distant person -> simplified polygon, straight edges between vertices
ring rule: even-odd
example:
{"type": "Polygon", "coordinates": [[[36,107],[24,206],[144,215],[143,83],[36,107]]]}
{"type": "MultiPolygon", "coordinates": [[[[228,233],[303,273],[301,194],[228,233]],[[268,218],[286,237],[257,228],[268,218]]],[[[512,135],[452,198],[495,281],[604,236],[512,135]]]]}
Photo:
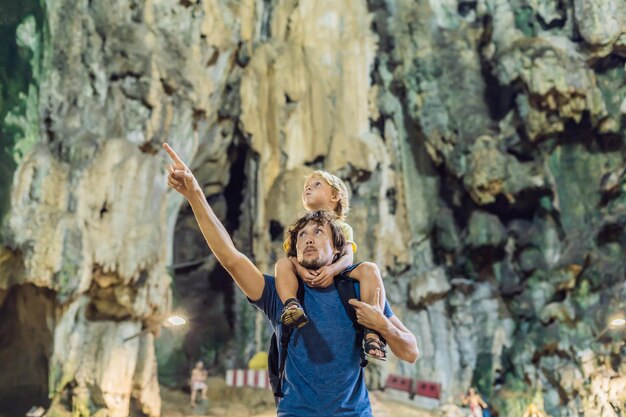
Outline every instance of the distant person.
{"type": "Polygon", "coordinates": [[[531,403],[527,408],[524,414],[523,413],[523,417],[545,417],[544,413],[539,410],[537,406],[533,403],[531,403]]]}
{"type": "Polygon", "coordinates": [[[207,385],[208,373],[204,366],[203,361],[198,361],[193,369],[192,369],[190,381],[191,391],[191,397],[190,402],[193,407],[196,403],[197,392],[200,391],[201,393],[201,400],[206,400],[208,387],[207,385]]]}
{"type": "Polygon", "coordinates": [[[470,412],[471,417],[483,417],[483,408],[487,408],[487,405],[476,391],[474,387],[470,387],[467,394],[463,397],[462,401],[464,405],[468,405],[470,412]]]}

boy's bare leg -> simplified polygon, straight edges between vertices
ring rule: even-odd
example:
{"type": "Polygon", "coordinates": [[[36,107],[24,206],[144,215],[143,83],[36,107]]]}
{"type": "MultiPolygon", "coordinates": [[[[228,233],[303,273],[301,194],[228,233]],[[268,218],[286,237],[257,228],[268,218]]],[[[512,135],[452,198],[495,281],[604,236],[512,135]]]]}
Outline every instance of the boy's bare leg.
{"type": "Polygon", "coordinates": [[[301,304],[301,300],[297,300],[298,282],[295,266],[289,258],[283,258],[276,263],[275,270],[275,283],[277,292],[284,306],[280,319],[282,323],[288,326],[301,327],[307,324],[309,320],[304,311],[301,304]]]}
{"type": "Polygon", "coordinates": [[[348,273],[348,277],[358,280],[360,284],[361,300],[370,304],[372,304],[371,300],[373,300],[375,296],[375,292],[378,287],[380,290],[380,294],[377,301],[379,307],[384,311],[384,306],[386,295],[380,271],[377,265],[371,262],[364,262],[348,273]]]}
{"type": "MultiPolygon", "coordinates": [[[[359,281],[360,285],[360,289],[361,301],[371,304],[376,297],[376,290],[379,289],[379,296],[377,302],[379,308],[384,311],[385,298],[386,296],[381,274],[377,264],[370,262],[364,262],[348,273],[348,276],[359,281]]],[[[382,343],[380,348],[370,349],[367,353],[373,356],[384,359],[385,354],[382,343]]],[[[380,336],[375,332],[365,334],[364,340],[369,340],[373,339],[380,342],[380,336]]]]}
{"type": "Polygon", "coordinates": [[[275,283],[277,292],[281,301],[285,303],[288,299],[297,297],[298,283],[295,268],[292,262],[289,258],[285,257],[278,260],[275,266],[275,283]]]}

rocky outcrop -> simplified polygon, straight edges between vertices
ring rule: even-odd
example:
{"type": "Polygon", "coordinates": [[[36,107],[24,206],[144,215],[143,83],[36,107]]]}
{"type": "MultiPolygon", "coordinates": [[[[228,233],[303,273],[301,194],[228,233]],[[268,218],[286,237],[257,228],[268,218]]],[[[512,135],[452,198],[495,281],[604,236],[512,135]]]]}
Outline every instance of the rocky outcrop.
{"type": "MultiPolygon", "coordinates": [[[[183,384],[189,360],[203,359],[214,369],[244,364],[251,352],[265,347],[269,331],[206,248],[189,208],[165,188],[165,156],[158,152],[161,141],[168,140],[195,171],[211,203],[238,245],[266,273],[280,255],[284,230],[300,210],[302,176],[320,166],[344,178],[353,198],[349,217],[359,248],[357,258],[379,264],[394,311],[417,336],[423,358],[415,366],[394,361],[370,374],[370,381],[382,381],[388,372],[441,382],[445,399],[476,385],[501,415],[521,415],[532,400],[551,415],[618,415],[623,409],[624,347],[617,330],[607,328],[608,319],[624,310],[626,191],[624,130],[624,6],[618,1],[395,1],[337,2],[331,0],[268,2],[181,1],[177,2],[117,0],[113,2],[63,0],[44,4],[26,2],[0,23],[15,39],[16,47],[2,45],[16,60],[3,77],[2,130],[9,139],[2,146],[0,283],[1,335],[12,343],[0,359],[11,362],[26,342],[25,332],[8,317],[26,315],[23,323],[36,329],[36,345],[29,352],[32,380],[24,380],[28,391],[58,412],[159,415],[156,356],[164,382],[183,384]],[[164,331],[156,343],[154,334],[173,303],[193,317],[187,334],[164,331]],[[27,315],[31,302],[41,307],[27,315]]],[[[0,376],[0,402],[12,385],[0,376]]]]}
{"type": "MultiPolygon", "coordinates": [[[[213,85],[207,82],[212,70],[231,62],[227,52],[213,62],[211,51],[198,46],[206,38],[202,33],[206,21],[191,14],[178,15],[184,6],[171,7],[154,4],[83,2],[68,1],[47,3],[40,20],[27,16],[15,30],[21,56],[27,56],[32,80],[15,107],[6,109],[3,131],[12,133],[14,159],[17,165],[11,186],[10,209],[4,217],[0,288],[8,292],[3,303],[11,303],[28,284],[51,291],[50,308],[39,317],[38,328],[49,333],[47,350],[33,352],[29,359],[45,365],[47,388],[28,401],[51,402],[51,413],[89,415],[104,409],[111,416],[127,416],[130,409],[141,414],[159,416],[160,406],[153,337],[171,306],[170,278],[165,266],[170,262],[172,231],[181,200],[166,192],[165,158],[156,152],[163,140],[170,137],[186,157],[196,153],[203,120],[216,112],[228,73],[220,69],[213,85]],[[194,26],[196,35],[189,39],[189,25],[194,26]],[[180,66],[187,61],[191,72],[180,66]]],[[[19,353],[20,340],[15,332],[4,335],[19,353]]],[[[217,46],[229,41],[216,34],[209,40],[217,46]]]]}

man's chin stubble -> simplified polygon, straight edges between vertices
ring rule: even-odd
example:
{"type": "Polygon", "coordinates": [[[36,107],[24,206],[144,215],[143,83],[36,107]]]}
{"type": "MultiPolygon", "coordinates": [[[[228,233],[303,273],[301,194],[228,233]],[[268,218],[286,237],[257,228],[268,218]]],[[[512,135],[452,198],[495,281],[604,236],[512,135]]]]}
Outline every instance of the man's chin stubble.
{"type": "Polygon", "coordinates": [[[311,260],[304,260],[300,263],[302,267],[312,270],[316,270],[324,266],[319,257],[315,259],[311,260]]]}

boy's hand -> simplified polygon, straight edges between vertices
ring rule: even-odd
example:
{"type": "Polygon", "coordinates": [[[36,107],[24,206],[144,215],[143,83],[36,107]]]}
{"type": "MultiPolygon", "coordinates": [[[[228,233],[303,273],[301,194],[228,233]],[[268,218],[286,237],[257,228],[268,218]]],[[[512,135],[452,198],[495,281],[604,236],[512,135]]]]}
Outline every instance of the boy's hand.
{"type": "Polygon", "coordinates": [[[163,147],[173,160],[173,163],[168,165],[167,169],[169,173],[168,178],[168,185],[175,190],[188,199],[192,196],[195,191],[201,190],[199,185],[196,179],[193,175],[191,171],[178,156],[172,148],[167,143],[163,143],[163,147]]]}
{"type": "Polygon", "coordinates": [[[330,264],[332,265],[327,265],[317,270],[318,274],[314,280],[311,286],[318,288],[325,288],[331,285],[336,274],[337,274],[335,264],[330,264]]]}
{"type": "Polygon", "coordinates": [[[313,281],[317,278],[318,274],[317,271],[307,269],[301,266],[295,258],[290,258],[295,268],[298,275],[303,281],[307,285],[311,287],[313,286],[313,281]]]}

